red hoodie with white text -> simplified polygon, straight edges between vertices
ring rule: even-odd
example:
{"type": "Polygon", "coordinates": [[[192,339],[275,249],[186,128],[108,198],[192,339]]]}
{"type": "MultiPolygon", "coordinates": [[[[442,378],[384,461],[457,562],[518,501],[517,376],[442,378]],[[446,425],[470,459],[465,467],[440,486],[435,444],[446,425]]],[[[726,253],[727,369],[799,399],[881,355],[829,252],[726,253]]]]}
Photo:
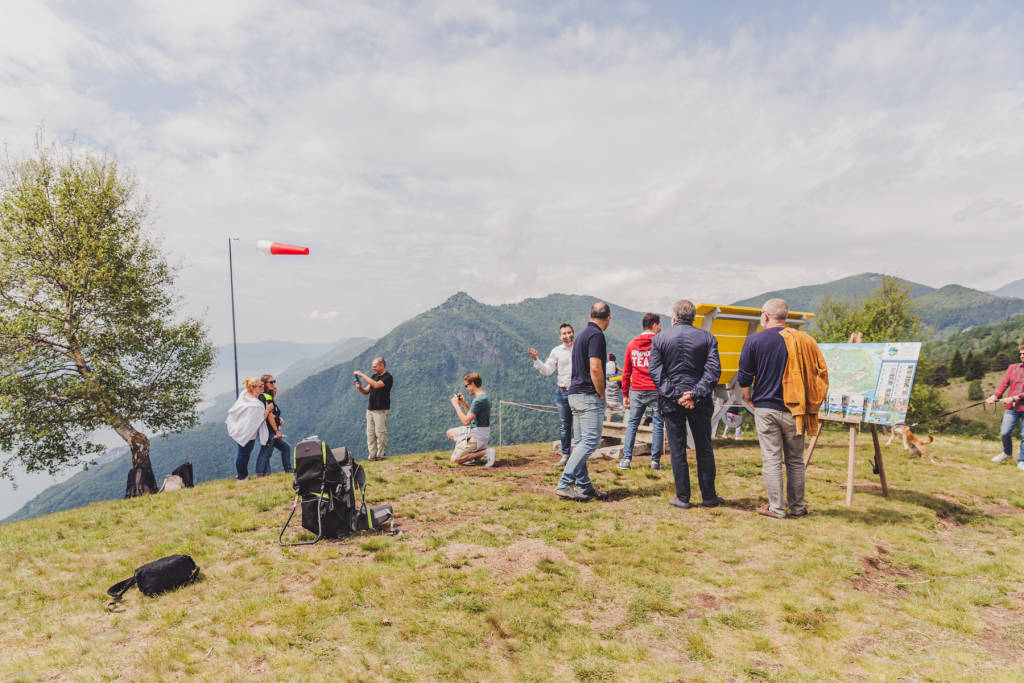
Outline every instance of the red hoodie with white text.
{"type": "Polygon", "coordinates": [[[630,341],[626,348],[622,378],[622,390],[624,398],[628,397],[631,388],[639,391],[656,390],[656,386],[650,377],[648,368],[651,347],[654,333],[650,331],[645,331],[630,341]]]}

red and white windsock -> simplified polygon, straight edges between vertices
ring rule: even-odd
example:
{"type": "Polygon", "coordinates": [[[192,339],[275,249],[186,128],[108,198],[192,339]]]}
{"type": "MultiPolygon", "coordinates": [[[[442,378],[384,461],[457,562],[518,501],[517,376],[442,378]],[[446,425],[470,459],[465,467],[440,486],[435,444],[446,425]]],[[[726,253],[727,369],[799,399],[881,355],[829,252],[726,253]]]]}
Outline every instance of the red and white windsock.
{"type": "Polygon", "coordinates": [[[257,249],[260,253],[272,255],[309,255],[309,248],[274,242],[267,240],[258,240],[256,243],[257,249]]]}

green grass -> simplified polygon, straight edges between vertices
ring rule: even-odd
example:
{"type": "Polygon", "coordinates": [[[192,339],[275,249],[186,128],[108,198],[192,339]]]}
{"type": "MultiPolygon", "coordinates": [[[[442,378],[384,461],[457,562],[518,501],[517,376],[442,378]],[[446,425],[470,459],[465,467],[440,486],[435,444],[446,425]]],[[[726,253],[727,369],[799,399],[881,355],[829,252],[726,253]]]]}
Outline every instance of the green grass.
{"type": "Polygon", "coordinates": [[[720,492],[730,503],[725,508],[681,511],[669,506],[671,471],[651,472],[642,457],[625,473],[606,460],[591,464],[595,482],[613,495],[609,502],[576,504],[556,499],[554,459],[540,445],[508,447],[495,468],[451,468],[433,452],[369,464],[372,501],[392,501],[403,536],[363,535],[308,547],[280,549],[275,541],[292,499],[286,475],[244,482],[220,481],[146,498],[102,503],[1,527],[5,577],[0,598],[0,679],[109,679],[574,680],[1019,680],[1024,678],[1024,586],[1024,473],[988,462],[993,443],[939,436],[931,448],[940,464],[907,458],[896,444],[884,449],[891,496],[882,497],[868,463],[870,436],[862,435],[857,488],[851,508],[845,505],[846,434],[824,434],[808,476],[809,518],[775,521],[752,512],[764,500],[756,442],[725,442],[717,447],[720,492]],[[132,590],[117,611],[107,612],[105,589],[149,560],[179,552],[190,553],[202,568],[202,582],[150,599],[132,590]]]}

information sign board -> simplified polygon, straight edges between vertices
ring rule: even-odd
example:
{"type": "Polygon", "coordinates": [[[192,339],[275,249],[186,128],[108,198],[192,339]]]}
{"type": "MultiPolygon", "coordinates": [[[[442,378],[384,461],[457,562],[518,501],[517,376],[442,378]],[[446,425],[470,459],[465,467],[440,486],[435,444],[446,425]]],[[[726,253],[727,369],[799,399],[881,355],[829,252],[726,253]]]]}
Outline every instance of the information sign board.
{"type": "Polygon", "coordinates": [[[921,342],[900,343],[839,343],[819,345],[826,361],[829,373],[829,394],[820,411],[820,416],[827,419],[851,420],[883,425],[904,425],[921,347],[921,342]]]}

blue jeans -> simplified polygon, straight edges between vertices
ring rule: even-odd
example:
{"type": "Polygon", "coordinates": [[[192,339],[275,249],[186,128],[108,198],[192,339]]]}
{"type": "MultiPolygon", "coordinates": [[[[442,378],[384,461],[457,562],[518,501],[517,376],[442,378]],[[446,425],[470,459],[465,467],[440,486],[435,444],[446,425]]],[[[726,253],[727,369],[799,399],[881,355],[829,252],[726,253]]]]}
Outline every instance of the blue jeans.
{"type": "Polygon", "coordinates": [[[256,475],[265,475],[270,474],[270,459],[275,448],[281,452],[282,467],[284,472],[289,472],[293,471],[291,460],[291,447],[283,439],[273,436],[269,442],[261,447],[257,457],[256,466],[256,475]]]}
{"type": "Polygon", "coordinates": [[[1012,441],[1011,436],[1014,429],[1019,422],[1021,425],[1021,440],[1019,446],[1018,462],[1024,462],[1024,412],[1009,409],[1004,412],[1001,425],[1000,433],[1003,449],[1003,453],[1008,456],[1012,456],[1012,441]]]}
{"type": "Polygon", "coordinates": [[[556,392],[556,406],[558,409],[560,442],[562,455],[567,458],[571,452],[573,441],[573,418],[568,399],[568,389],[558,388],[556,392]]]}
{"type": "Polygon", "coordinates": [[[238,480],[245,480],[248,476],[248,461],[256,443],[255,438],[243,446],[239,444],[236,459],[236,470],[238,480]]]}
{"type": "Polygon", "coordinates": [[[570,394],[568,400],[572,411],[574,444],[573,448],[558,485],[559,489],[575,484],[581,489],[587,489],[592,486],[587,469],[587,460],[600,443],[605,407],[605,400],[594,394],[570,394]]]}
{"type": "Polygon", "coordinates": [[[630,406],[623,448],[622,458],[627,461],[631,460],[637,430],[648,406],[653,410],[651,459],[652,463],[659,462],[663,449],[664,422],[658,407],[658,390],[635,390],[631,389],[629,394],[630,406]]]}

